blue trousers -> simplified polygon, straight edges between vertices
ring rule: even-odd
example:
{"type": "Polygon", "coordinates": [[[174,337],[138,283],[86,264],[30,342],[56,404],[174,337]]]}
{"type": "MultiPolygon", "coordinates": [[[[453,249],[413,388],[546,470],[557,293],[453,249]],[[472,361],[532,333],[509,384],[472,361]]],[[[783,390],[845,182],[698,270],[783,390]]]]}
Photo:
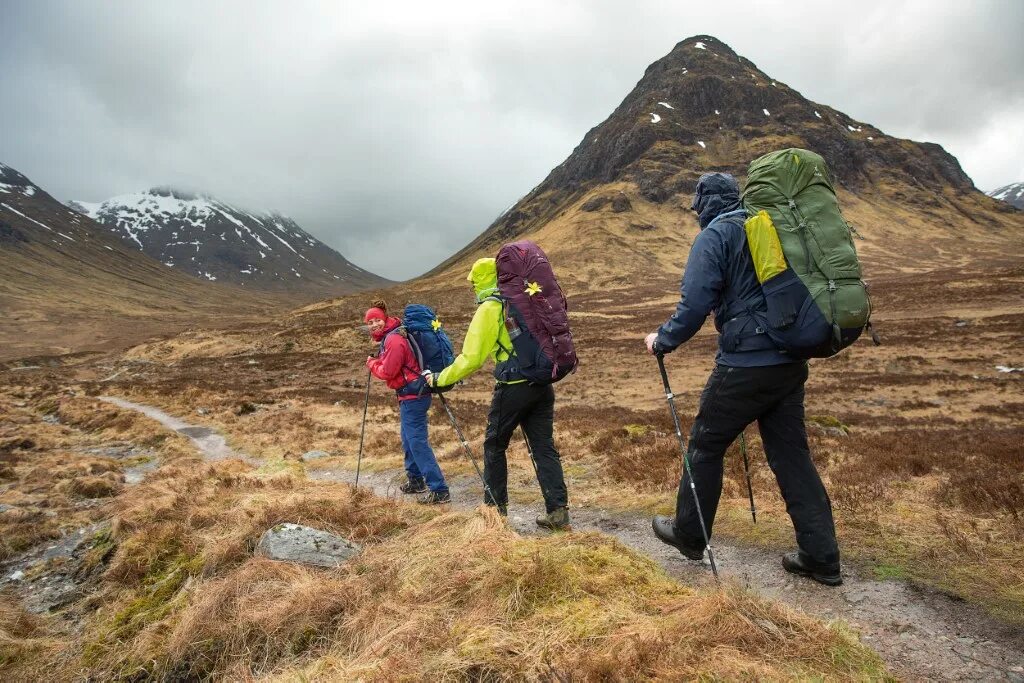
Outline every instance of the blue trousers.
{"type": "Polygon", "coordinates": [[[405,457],[405,468],[409,479],[425,479],[427,485],[432,492],[448,492],[448,487],[429,442],[428,435],[428,411],[432,402],[432,396],[428,394],[419,398],[400,401],[399,406],[402,444],[405,457]]]}

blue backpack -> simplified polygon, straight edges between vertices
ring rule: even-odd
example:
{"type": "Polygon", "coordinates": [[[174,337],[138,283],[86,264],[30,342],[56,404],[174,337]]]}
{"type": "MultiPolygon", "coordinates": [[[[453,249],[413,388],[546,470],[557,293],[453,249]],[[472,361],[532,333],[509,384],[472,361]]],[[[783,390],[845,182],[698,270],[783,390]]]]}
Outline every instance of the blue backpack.
{"type": "Polygon", "coordinates": [[[421,370],[430,370],[433,374],[442,371],[454,362],[455,356],[451,340],[443,329],[437,315],[430,307],[419,304],[408,304],[404,310],[403,323],[414,355],[421,370]]]}

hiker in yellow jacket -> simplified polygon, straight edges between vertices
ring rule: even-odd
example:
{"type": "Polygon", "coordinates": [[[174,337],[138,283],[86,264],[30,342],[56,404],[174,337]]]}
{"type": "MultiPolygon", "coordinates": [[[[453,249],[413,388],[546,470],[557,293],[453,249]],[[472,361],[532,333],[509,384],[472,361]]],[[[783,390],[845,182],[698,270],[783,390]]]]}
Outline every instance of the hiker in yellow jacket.
{"type": "Polygon", "coordinates": [[[489,501],[485,493],[485,503],[497,506],[501,514],[507,514],[507,467],[506,450],[516,427],[522,426],[532,452],[545,502],[547,514],[537,517],[537,525],[551,529],[563,529],[569,526],[567,493],[559,454],[553,440],[554,394],[552,385],[532,385],[518,373],[518,364],[514,362],[514,349],[504,322],[504,307],[499,297],[496,262],[494,258],[483,258],[475,262],[467,279],[473,284],[478,306],[465,337],[462,350],[451,365],[435,375],[425,375],[431,386],[443,387],[452,385],[480,369],[489,357],[495,361],[494,375],[496,379],[484,442],[484,478],[495,499],[489,501]]]}

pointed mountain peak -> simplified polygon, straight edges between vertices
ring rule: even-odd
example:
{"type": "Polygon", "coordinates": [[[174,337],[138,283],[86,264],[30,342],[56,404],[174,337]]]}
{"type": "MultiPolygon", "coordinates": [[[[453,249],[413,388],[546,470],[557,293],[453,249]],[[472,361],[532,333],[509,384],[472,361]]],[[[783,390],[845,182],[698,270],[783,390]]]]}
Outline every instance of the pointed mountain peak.
{"type": "Polygon", "coordinates": [[[794,88],[757,68],[753,62],[713,36],[701,34],[679,41],[668,54],[654,62],[608,118],[590,130],[572,153],[526,196],[498,217],[487,230],[440,269],[468,255],[491,249],[495,244],[535,233],[552,224],[570,224],[579,214],[578,225],[589,229],[607,219],[593,212],[611,212],[631,244],[657,231],[648,215],[681,211],[688,219],[689,198],[702,171],[727,171],[743,181],[751,161],[769,152],[790,147],[808,148],[824,156],[837,188],[875,204],[922,212],[942,207],[965,214],[980,194],[955,158],[938,145],[894,138],[877,128],[826,105],[810,101],[794,88]]]}

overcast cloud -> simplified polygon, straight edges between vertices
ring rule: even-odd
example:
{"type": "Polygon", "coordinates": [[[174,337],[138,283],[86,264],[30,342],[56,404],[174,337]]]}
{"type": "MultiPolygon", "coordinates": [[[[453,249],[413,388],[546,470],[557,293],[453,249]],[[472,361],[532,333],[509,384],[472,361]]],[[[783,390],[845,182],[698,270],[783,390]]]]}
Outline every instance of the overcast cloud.
{"type": "Polygon", "coordinates": [[[676,42],[695,34],[712,34],[803,95],[895,135],[944,145],[983,191],[1024,178],[1024,1],[957,2],[921,1],[849,2],[581,2],[448,3],[288,2],[52,2],[0,0],[0,160],[20,170],[60,199],[98,200],[164,183],[199,189],[244,207],[281,211],[359,265],[399,280],[424,272],[467,243],[567,156],[588,130],[608,116],[641,77],[647,65],[668,53],[676,42]]]}

